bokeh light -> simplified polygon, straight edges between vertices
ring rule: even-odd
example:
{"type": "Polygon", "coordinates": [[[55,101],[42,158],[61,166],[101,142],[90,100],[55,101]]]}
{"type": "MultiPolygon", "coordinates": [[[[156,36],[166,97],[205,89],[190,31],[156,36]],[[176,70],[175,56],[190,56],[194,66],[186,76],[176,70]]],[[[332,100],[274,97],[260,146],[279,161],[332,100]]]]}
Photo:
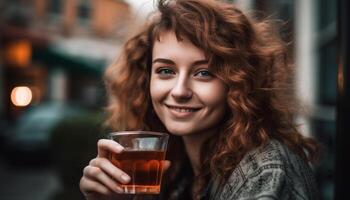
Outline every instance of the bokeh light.
{"type": "Polygon", "coordinates": [[[32,92],[30,88],[25,86],[18,86],[20,87],[15,87],[11,92],[11,100],[14,105],[19,106],[26,106],[30,104],[32,100],[32,92]]]}

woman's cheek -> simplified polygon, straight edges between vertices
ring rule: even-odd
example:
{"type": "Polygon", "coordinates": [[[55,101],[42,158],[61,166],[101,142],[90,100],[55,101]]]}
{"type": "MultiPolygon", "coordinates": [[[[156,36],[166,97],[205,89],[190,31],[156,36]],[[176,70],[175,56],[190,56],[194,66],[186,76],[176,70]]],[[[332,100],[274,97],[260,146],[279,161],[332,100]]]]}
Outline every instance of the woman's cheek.
{"type": "Polygon", "coordinates": [[[212,83],[202,84],[196,84],[196,87],[195,85],[194,90],[200,100],[208,106],[213,105],[222,104],[225,99],[226,99],[227,93],[224,86],[221,82],[210,82],[212,83]]]}

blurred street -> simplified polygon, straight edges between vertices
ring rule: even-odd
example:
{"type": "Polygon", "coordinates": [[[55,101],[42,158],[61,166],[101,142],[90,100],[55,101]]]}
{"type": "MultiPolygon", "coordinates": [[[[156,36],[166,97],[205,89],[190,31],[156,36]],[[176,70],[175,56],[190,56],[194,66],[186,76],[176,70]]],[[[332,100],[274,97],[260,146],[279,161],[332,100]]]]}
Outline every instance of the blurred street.
{"type": "Polygon", "coordinates": [[[60,189],[60,182],[54,170],[47,166],[24,166],[12,165],[7,162],[4,158],[0,157],[0,196],[1,200],[48,200],[52,199],[54,193],[60,189]]]}
{"type": "MultiPolygon", "coordinates": [[[[108,100],[108,95],[105,90],[104,75],[105,69],[119,57],[125,40],[133,36],[149,18],[157,15],[150,15],[158,0],[14,0],[8,1],[0,0],[0,181],[0,200],[78,200],[83,198],[78,186],[83,169],[96,154],[96,142],[111,130],[104,128],[105,110],[108,100]],[[35,154],[55,159],[50,165],[36,162],[32,158],[35,154]],[[8,162],[9,157],[18,157],[16,162],[8,162]],[[22,164],[31,160],[32,164],[22,164]]],[[[226,0],[247,11],[263,22],[266,18],[275,22],[276,29],[286,43],[290,57],[284,59],[292,61],[295,86],[293,90],[298,101],[295,117],[301,133],[308,137],[314,137],[319,141],[324,150],[319,163],[315,169],[321,200],[333,200],[336,192],[336,177],[340,180],[344,177],[342,171],[349,171],[345,164],[348,154],[336,142],[337,126],[340,114],[349,108],[347,99],[342,100],[346,106],[337,110],[338,98],[340,94],[348,96],[347,92],[337,92],[337,83],[343,89],[348,87],[349,78],[338,74],[338,70],[349,63],[338,65],[339,58],[348,58],[347,54],[338,58],[338,47],[340,41],[338,24],[341,20],[348,21],[348,17],[339,15],[337,5],[342,1],[264,0],[226,0]],[[339,151],[345,156],[338,158],[344,164],[334,164],[339,151]]],[[[339,184],[347,194],[346,184],[339,184]]],[[[339,139],[340,143],[350,141],[346,139],[339,139]]],[[[348,53],[346,45],[344,52],[348,53]]]]}

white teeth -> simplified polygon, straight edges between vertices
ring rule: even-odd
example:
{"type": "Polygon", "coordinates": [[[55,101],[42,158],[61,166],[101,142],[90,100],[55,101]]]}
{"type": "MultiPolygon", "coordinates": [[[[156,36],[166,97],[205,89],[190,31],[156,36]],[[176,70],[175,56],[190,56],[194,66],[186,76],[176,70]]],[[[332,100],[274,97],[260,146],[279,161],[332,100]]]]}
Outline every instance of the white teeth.
{"type": "Polygon", "coordinates": [[[178,112],[184,112],[182,113],[189,112],[193,112],[196,110],[194,109],[184,108],[170,107],[172,109],[178,112]]]}
{"type": "Polygon", "coordinates": [[[185,109],[175,108],[171,108],[179,112],[192,112],[195,110],[191,109],[185,109]]]}

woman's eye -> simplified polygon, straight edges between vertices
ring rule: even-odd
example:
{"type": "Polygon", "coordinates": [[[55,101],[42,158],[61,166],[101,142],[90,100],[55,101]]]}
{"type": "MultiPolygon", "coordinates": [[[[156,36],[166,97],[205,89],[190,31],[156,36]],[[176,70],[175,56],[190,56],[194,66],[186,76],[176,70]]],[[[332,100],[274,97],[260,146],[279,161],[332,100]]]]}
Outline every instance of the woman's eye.
{"type": "Polygon", "coordinates": [[[198,72],[194,75],[196,76],[205,77],[212,77],[213,76],[212,73],[206,70],[203,70],[198,72]]]}
{"type": "Polygon", "coordinates": [[[164,75],[171,75],[176,73],[172,70],[167,68],[160,68],[162,69],[158,69],[156,72],[157,74],[164,75]]]}

